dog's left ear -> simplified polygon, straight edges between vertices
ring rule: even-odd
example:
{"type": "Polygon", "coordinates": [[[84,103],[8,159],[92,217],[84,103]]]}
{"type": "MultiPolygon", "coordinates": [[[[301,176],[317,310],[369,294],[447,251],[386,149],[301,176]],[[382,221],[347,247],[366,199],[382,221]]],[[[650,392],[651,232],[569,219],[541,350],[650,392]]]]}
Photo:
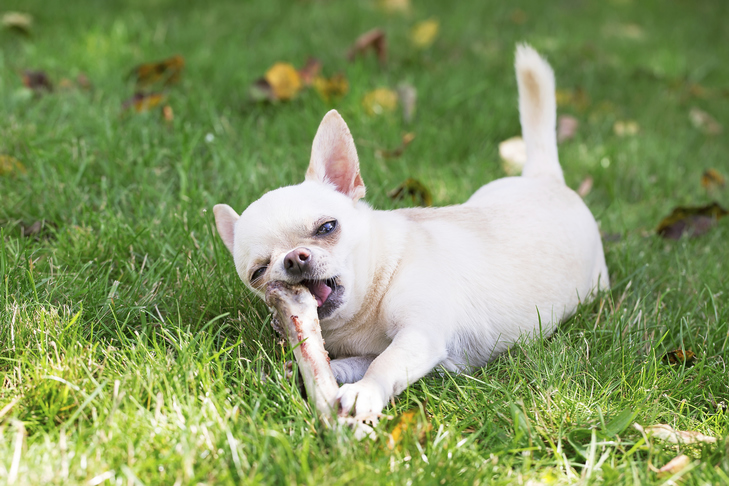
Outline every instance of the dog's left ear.
{"type": "Polygon", "coordinates": [[[306,173],[305,179],[334,184],[337,190],[356,201],[365,196],[366,189],[359,172],[359,163],[354,141],[346,124],[336,110],[331,110],[324,117],[317,131],[313,143],[310,163],[306,173]]]}
{"type": "Polygon", "coordinates": [[[239,215],[229,206],[225,204],[216,204],[213,209],[218,232],[225,245],[232,254],[234,250],[234,227],[239,215]]]}

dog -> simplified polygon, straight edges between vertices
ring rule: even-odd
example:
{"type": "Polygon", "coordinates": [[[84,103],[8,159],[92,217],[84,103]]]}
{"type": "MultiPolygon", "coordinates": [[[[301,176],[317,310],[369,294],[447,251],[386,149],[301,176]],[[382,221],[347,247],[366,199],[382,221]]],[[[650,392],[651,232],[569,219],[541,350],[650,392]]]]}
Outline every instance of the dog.
{"type": "Polygon", "coordinates": [[[337,398],[343,411],[358,416],[378,415],[391,398],[438,367],[453,372],[465,372],[483,366],[522,337],[550,336],[559,322],[574,314],[579,303],[591,301],[599,291],[610,287],[598,224],[580,197],[565,184],[557,152],[555,82],[551,66],[530,46],[519,45],[515,65],[518,85],[520,120],[528,157],[521,176],[502,178],[486,184],[461,205],[437,208],[411,208],[388,211],[374,210],[362,200],[366,192],[353,139],[344,120],[334,109],[325,115],[316,133],[304,182],[268,192],[238,215],[229,205],[219,204],[214,207],[216,227],[223,242],[233,255],[238,275],[255,294],[263,296],[267,282],[278,280],[306,285],[316,299],[318,315],[334,375],[342,385],[337,398]]]}

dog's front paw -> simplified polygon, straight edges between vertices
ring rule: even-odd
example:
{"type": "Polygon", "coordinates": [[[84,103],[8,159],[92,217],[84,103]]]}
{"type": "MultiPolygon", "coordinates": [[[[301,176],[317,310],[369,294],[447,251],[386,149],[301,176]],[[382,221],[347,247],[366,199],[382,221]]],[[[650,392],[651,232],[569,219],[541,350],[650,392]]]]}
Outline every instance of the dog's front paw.
{"type": "Polygon", "coordinates": [[[355,416],[367,416],[378,415],[385,407],[387,398],[382,387],[374,380],[364,379],[352,384],[346,384],[341,387],[337,396],[342,412],[349,413],[353,411],[355,416]]]}

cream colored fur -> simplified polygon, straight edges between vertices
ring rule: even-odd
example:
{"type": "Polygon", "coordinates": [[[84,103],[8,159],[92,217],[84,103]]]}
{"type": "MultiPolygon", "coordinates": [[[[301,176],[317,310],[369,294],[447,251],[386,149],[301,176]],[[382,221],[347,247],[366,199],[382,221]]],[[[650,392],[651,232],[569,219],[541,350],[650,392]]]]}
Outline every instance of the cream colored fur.
{"type": "Polygon", "coordinates": [[[268,192],[238,216],[228,205],[217,205],[214,209],[219,234],[232,252],[239,275],[258,295],[269,280],[301,281],[286,268],[286,255],[298,248],[306,248],[312,255],[309,268],[316,279],[338,278],[342,304],[320,322],[327,349],[333,357],[332,369],[342,385],[338,398],[343,408],[359,414],[379,413],[391,397],[439,366],[456,373],[484,365],[523,336],[549,336],[559,322],[572,315],[579,303],[591,300],[597,290],[610,286],[597,224],[580,197],[565,185],[558,159],[555,131],[555,84],[551,67],[529,46],[518,46],[516,62],[522,130],[527,147],[528,160],[521,177],[502,178],[485,185],[461,206],[376,211],[360,200],[365,191],[352,138],[342,118],[333,110],[325,116],[316,135],[306,182],[268,192]],[[316,237],[317,226],[326,220],[337,220],[338,232],[332,236],[316,237]],[[265,274],[255,285],[250,284],[251,273],[266,264],[265,274]]]}

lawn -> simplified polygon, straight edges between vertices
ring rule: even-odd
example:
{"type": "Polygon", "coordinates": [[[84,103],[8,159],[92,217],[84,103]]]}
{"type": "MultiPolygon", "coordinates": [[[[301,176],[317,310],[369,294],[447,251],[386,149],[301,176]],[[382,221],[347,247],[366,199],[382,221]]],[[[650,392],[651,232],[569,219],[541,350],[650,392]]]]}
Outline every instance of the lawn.
{"type": "Polygon", "coordinates": [[[729,217],[700,237],[666,240],[655,234],[659,222],[677,206],[729,205],[729,188],[701,182],[705,170],[729,177],[729,3],[723,0],[554,0],[445,2],[412,0],[409,12],[387,12],[378,1],[80,1],[4,0],[0,10],[32,14],[30,33],[0,27],[0,232],[0,484],[599,484],[729,484],[729,217]],[[291,357],[271,328],[267,309],[245,289],[213,225],[212,206],[223,201],[240,211],[266,191],[303,180],[317,123],[334,107],[348,123],[357,144],[369,203],[382,210],[414,205],[411,199],[393,200],[387,194],[409,177],[429,188],[435,206],[462,202],[481,185],[505,175],[497,144],[520,133],[512,52],[517,42],[528,41],[548,58],[556,73],[561,113],[579,121],[577,132],[559,146],[567,184],[576,189],[589,177],[594,184],[585,199],[601,228],[613,289],[583,308],[548,340],[522,343],[472,376],[432,375],[411,386],[387,408],[376,441],[355,441],[350,432],[323,429],[284,368],[291,357]],[[252,102],[248,88],[277,61],[302,66],[309,55],[321,59],[324,77],[342,73],[350,83],[346,95],[325,101],[313,87],[302,90],[292,101],[252,102]],[[142,112],[122,107],[135,91],[133,67],[176,55],[185,59],[179,82],[165,88],[162,104],[142,112]],[[369,115],[361,100],[375,88],[395,88],[405,82],[418,90],[413,121],[405,122],[399,110],[369,115]],[[384,64],[371,51],[349,63],[346,51],[360,33],[382,27],[389,43],[384,64]],[[660,424],[717,438],[715,442],[674,443],[641,433],[633,424],[645,427],[660,424]],[[429,18],[438,21],[438,32],[430,46],[413,46],[410,29],[429,18]],[[25,70],[42,70],[54,85],[52,93],[23,86],[25,70]],[[382,151],[397,148],[406,132],[416,136],[398,157],[382,157],[382,151]],[[692,351],[695,359],[671,363],[665,354],[675,350],[692,351]],[[658,472],[671,458],[686,454],[685,466],[658,472]]]}

